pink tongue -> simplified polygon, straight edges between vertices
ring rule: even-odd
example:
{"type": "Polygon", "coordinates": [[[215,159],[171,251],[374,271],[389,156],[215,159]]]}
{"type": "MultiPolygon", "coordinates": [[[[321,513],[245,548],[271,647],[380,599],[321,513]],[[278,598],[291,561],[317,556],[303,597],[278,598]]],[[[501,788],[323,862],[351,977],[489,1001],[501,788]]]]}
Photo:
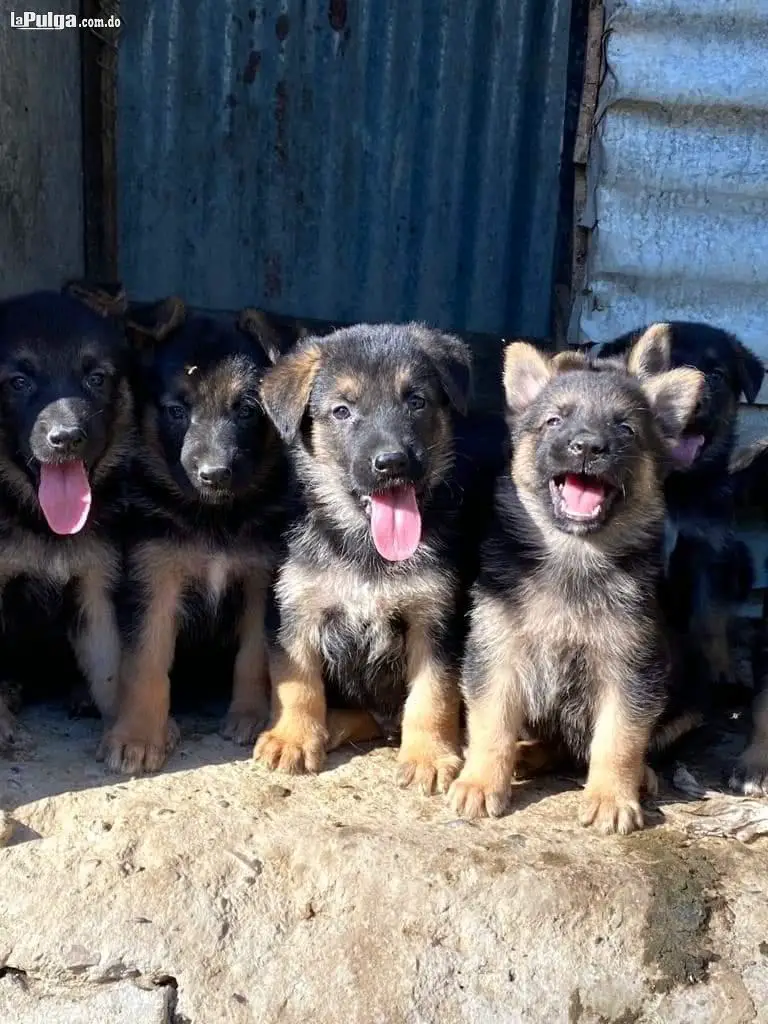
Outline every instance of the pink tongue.
{"type": "Polygon", "coordinates": [[[51,530],[59,535],[71,535],[79,532],[86,523],[91,505],[91,491],[83,461],[72,461],[60,464],[41,464],[38,497],[41,509],[51,530]]]}
{"type": "Polygon", "coordinates": [[[413,487],[401,487],[371,497],[371,529],[374,543],[379,554],[389,561],[402,561],[412,556],[418,547],[421,537],[422,523],[413,487]]]}
{"type": "Polygon", "coordinates": [[[605,494],[604,488],[600,484],[576,475],[568,474],[565,479],[562,491],[562,498],[569,512],[586,516],[593,515],[604,500],[605,494]]]}
{"type": "Polygon", "coordinates": [[[672,449],[672,456],[677,463],[687,468],[691,466],[697,457],[704,443],[704,437],[700,435],[689,435],[681,438],[672,449]]]}

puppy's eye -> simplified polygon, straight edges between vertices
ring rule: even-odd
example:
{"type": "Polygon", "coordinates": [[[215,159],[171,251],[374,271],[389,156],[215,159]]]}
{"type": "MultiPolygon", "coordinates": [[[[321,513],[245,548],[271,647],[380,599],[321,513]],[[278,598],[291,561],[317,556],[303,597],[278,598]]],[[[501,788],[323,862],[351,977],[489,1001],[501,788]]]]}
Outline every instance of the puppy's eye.
{"type": "Polygon", "coordinates": [[[351,412],[348,406],[344,405],[337,405],[332,410],[332,416],[338,420],[347,420],[351,416],[351,412]]]}
{"type": "Polygon", "coordinates": [[[553,415],[546,420],[546,427],[556,427],[560,425],[563,421],[561,416],[557,415],[553,415]]]}
{"type": "Polygon", "coordinates": [[[425,409],[426,401],[422,396],[417,394],[410,394],[406,400],[407,404],[411,411],[419,411],[425,409]]]}
{"type": "Polygon", "coordinates": [[[9,384],[12,389],[18,392],[22,392],[30,390],[32,386],[32,383],[29,378],[22,374],[16,374],[9,379],[9,384]]]}
{"type": "Polygon", "coordinates": [[[105,374],[101,371],[92,371],[86,378],[88,386],[95,388],[100,388],[105,383],[105,374]]]}
{"type": "Polygon", "coordinates": [[[176,421],[181,421],[187,418],[187,411],[184,405],[177,403],[170,403],[165,406],[165,412],[169,419],[176,421]]]}
{"type": "Polygon", "coordinates": [[[245,403],[240,403],[236,411],[238,419],[243,420],[251,419],[255,414],[255,410],[252,405],[245,403]]]}
{"type": "Polygon", "coordinates": [[[635,430],[630,424],[625,422],[620,422],[617,426],[620,433],[627,437],[633,437],[635,434],[635,430]]]}

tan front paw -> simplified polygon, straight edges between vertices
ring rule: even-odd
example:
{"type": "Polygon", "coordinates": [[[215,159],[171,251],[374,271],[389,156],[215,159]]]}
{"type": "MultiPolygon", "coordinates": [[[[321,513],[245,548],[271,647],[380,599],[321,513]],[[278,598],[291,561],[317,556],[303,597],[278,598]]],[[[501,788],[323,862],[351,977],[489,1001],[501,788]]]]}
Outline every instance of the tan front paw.
{"type": "Polygon", "coordinates": [[[220,732],[223,737],[243,746],[253,744],[265,724],[266,715],[257,711],[244,711],[230,710],[221,723],[220,732]]]}
{"type": "Polygon", "coordinates": [[[132,728],[119,722],[105,733],[97,753],[97,760],[104,761],[107,768],[111,771],[130,775],[156,772],[162,768],[170,754],[179,742],[180,734],[177,726],[172,719],[168,719],[164,729],[151,732],[145,729],[132,728]]]}
{"type": "Polygon", "coordinates": [[[583,794],[579,817],[580,824],[585,827],[592,826],[602,834],[607,835],[616,833],[625,835],[644,827],[644,821],[638,795],[607,791],[587,786],[583,794]]]}
{"type": "Polygon", "coordinates": [[[484,779],[476,774],[464,771],[450,788],[448,795],[449,802],[454,812],[459,816],[471,820],[486,816],[499,817],[503,815],[509,804],[509,789],[500,787],[498,781],[490,778],[484,779]]]}
{"type": "Polygon", "coordinates": [[[316,773],[320,771],[325,760],[328,738],[325,728],[318,723],[300,719],[292,719],[278,724],[261,734],[254,748],[253,757],[269,768],[291,774],[316,773]]]}
{"type": "Polygon", "coordinates": [[[411,736],[408,742],[401,746],[398,756],[397,783],[401,788],[412,787],[427,795],[446,792],[460,771],[462,762],[455,748],[445,742],[426,734],[422,736],[411,736]]]}
{"type": "Polygon", "coordinates": [[[729,779],[729,787],[736,792],[752,797],[759,797],[768,796],[768,749],[762,745],[755,744],[747,748],[737,762],[729,779]]]}

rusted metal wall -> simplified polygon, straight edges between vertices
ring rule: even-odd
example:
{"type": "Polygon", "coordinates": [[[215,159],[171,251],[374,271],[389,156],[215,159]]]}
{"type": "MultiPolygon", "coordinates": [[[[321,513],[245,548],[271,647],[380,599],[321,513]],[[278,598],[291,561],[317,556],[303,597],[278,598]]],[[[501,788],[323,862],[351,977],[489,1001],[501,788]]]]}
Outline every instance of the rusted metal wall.
{"type": "Polygon", "coordinates": [[[232,309],[249,302],[289,315],[341,321],[419,318],[457,330],[546,335],[549,323],[569,27],[569,0],[414,0],[398,4],[367,0],[134,0],[124,6],[119,73],[118,132],[120,274],[132,294],[141,299],[176,291],[203,309],[232,309]]]}
{"type": "MultiPolygon", "coordinates": [[[[0,297],[41,287],[59,287],[66,279],[83,274],[83,237],[80,36],[78,30],[46,31],[25,31],[11,28],[9,14],[14,5],[2,3],[0,7],[0,236],[0,297]]],[[[78,5],[46,1],[45,12],[71,13],[78,5]]]]}

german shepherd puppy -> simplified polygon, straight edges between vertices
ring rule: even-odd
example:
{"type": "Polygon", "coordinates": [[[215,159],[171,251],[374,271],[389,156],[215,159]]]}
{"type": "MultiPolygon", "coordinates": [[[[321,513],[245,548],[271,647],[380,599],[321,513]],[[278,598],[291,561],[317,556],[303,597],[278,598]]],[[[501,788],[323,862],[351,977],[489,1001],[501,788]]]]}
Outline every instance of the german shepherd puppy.
{"type": "Polygon", "coordinates": [[[459,339],[419,325],[360,325],[304,340],[265,375],[261,390],[263,404],[287,444],[304,499],[303,513],[289,535],[289,553],[276,582],[277,616],[270,653],[273,711],[270,727],[258,740],[253,755],[268,766],[290,772],[319,771],[328,749],[349,738],[373,738],[379,730],[368,712],[384,727],[403,716],[398,781],[429,791],[446,789],[460,768],[458,663],[462,629],[460,602],[462,560],[473,539],[462,535],[462,500],[473,488],[461,486],[459,475],[468,462],[456,456],[456,432],[467,410],[470,381],[470,351],[459,339]],[[342,710],[327,716],[327,706],[342,710]]]}
{"type": "MultiPolygon", "coordinates": [[[[120,650],[114,595],[121,568],[119,533],[122,509],[121,486],[134,445],[135,435],[126,337],[106,306],[94,301],[88,305],[68,294],[38,292],[8,299],[0,303],[0,578],[4,599],[2,622],[6,643],[11,643],[18,615],[20,629],[27,614],[42,614],[46,629],[64,613],[74,652],[98,709],[106,718],[115,713],[120,650]],[[72,615],[65,615],[71,597],[72,615]]],[[[0,707],[0,733],[8,740],[14,725],[6,707],[0,707]]]]}
{"type": "Polygon", "coordinates": [[[664,486],[668,513],[665,553],[667,595],[664,601],[670,624],[683,639],[688,665],[699,677],[702,688],[713,694],[715,685],[732,680],[727,624],[734,604],[747,598],[752,585],[750,561],[743,547],[734,538],[734,494],[728,465],[733,451],[739,401],[742,393],[749,403],[755,402],[764,377],[764,365],[742,342],[724,330],[701,323],[675,322],[654,324],[642,331],[629,333],[600,348],[600,357],[626,354],[643,331],[654,330],[667,345],[671,367],[691,366],[704,373],[705,387],[689,423],[672,452],[673,462],[664,486]]]}
{"type": "Polygon", "coordinates": [[[170,674],[179,634],[213,618],[225,597],[238,589],[237,649],[231,705],[222,728],[225,734],[240,743],[252,743],[268,712],[264,622],[268,587],[281,550],[281,536],[286,524],[287,466],[281,442],[259,402],[258,387],[265,368],[278,352],[249,331],[246,317],[238,324],[197,316],[188,317],[179,299],[167,301],[132,313],[133,329],[148,339],[136,387],[141,445],[127,489],[130,509],[126,605],[126,632],[118,719],[104,737],[100,753],[110,769],[130,773],[159,770],[178,737],[170,716],[170,674]]]}
{"type": "Polygon", "coordinates": [[[627,833],[643,825],[639,800],[650,736],[667,703],[670,660],[656,599],[664,529],[663,475],[670,448],[678,441],[698,401],[704,381],[693,368],[651,373],[664,360],[652,333],[634,346],[627,369],[619,360],[592,361],[573,352],[548,359],[527,343],[512,343],[505,352],[504,382],[513,447],[511,470],[498,479],[495,524],[481,552],[482,567],[474,591],[462,684],[468,711],[468,747],[464,769],[450,790],[451,805],[462,816],[501,815],[507,804],[517,756],[516,741],[526,727],[546,743],[564,744],[570,754],[590,766],[580,821],[606,832],[627,833]]]}

